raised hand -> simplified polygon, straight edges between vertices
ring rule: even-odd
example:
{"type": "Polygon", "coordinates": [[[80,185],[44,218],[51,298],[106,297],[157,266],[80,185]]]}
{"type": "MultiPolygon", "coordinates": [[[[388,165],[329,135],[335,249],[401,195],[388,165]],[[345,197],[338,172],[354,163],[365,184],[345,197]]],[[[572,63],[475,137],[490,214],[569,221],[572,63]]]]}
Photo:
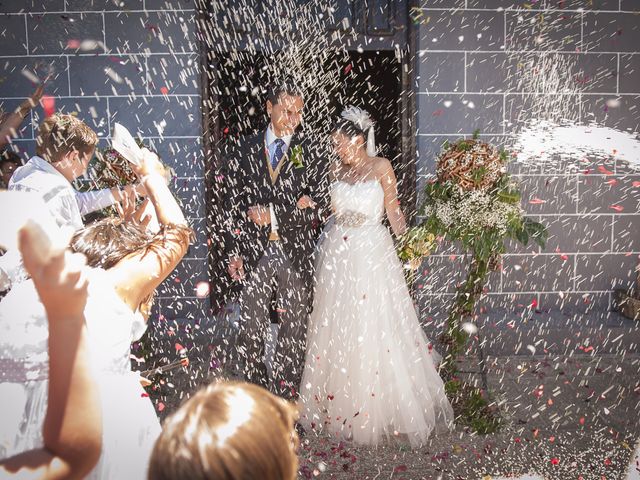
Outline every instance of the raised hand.
{"type": "Polygon", "coordinates": [[[49,320],[53,318],[61,320],[82,317],[87,298],[87,281],[84,269],[87,260],[82,254],[74,254],[67,250],[52,253],[47,259],[37,251],[41,244],[38,238],[39,232],[35,229],[25,226],[19,231],[19,247],[21,251],[25,268],[33,280],[41,300],[47,311],[49,320]]]}
{"type": "Polygon", "coordinates": [[[142,148],[143,156],[142,160],[139,165],[130,164],[133,171],[141,178],[153,174],[158,174],[164,178],[166,175],[165,169],[157,155],[146,148],[142,148]]]}
{"type": "Polygon", "coordinates": [[[152,219],[151,215],[145,212],[148,204],[149,204],[149,199],[145,199],[136,209],[135,200],[135,195],[133,200],[125,198],[125,201],[116,203],[115,206],[120,217],[126,222],[136,224],[146,229],[152,219]]]}

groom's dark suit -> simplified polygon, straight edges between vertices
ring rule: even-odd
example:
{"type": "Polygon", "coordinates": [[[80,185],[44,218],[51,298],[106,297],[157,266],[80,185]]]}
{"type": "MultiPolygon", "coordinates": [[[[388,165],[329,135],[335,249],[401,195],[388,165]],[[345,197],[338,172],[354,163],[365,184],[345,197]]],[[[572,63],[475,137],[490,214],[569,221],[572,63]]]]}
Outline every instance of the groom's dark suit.
{"type": "Polygon", "coordinates": [[[228,164],[225,182],[228,186],[226,208],[228,219],[225,247],[230,256],[237,255],[243,259],[246,274],[240,299],[241,324],[238,352],[245,365],[244,373],[247,380],[265,386],[269,385],[266,367],[263,360],[265,335],[270,323],[269,308],[275,290],[280,326],[274,361],[273,391],[287,398],[295,398],[301,377],[306,346],[307,317],[310,309],[313,284],[313,258],[320,222],[327,205],[326,160],[320,158],[310,142],[295,134],[284,156],[274,170],[271,166],[264,131],[255,136],[244,138],[228,149],[226,157],[228,164]],[[278,225],[277,235],[272,234],[270,225],[259,226],[247,217],[248,208],[255,205],[272,206],[278,225]],[[298,209],[297,202],[304,195],[310,196],[317,204],[314,208],[298,209]]]}

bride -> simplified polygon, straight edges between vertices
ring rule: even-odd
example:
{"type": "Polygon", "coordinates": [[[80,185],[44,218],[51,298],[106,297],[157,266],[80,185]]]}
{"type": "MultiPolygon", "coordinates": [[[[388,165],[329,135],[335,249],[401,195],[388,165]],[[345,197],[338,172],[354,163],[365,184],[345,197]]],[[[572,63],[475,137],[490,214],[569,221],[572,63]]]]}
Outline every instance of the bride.
{"type": "Polygon", "coordinates": [[[441,358],[432,348],[419,323],[390,234],[382,222],[385,211],[394,234],[400,237],[407,229],[397,196],[396,180],[389,160],[375,156],[373,123],[366,111],[350,106],[343,112],[332,133],[334,149],[341,161],[331,168],[331,201],[333,220],[325,230],[318,246],[314,307],[309,322],[306,363],[301,386],[301,424],[317,432],[323,432],[360,443],[376,445],[385,439],[396,437],[406,438],[415,446],[422,445],[432,432],[443,433],[453,427],[453,412],[435,365],[441,358]]]}

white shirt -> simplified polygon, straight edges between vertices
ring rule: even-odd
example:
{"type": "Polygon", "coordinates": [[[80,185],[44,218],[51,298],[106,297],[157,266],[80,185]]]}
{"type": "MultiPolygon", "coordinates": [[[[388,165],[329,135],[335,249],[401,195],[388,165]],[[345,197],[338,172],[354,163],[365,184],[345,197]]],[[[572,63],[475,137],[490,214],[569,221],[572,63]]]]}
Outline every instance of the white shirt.
{"type": "MultiPolygon", "coordinates": [[[[115,199],[109,189],[91,192],[77,192],[68,180],[48,162],[38,156],[34,156],[23,166],[16,169],[9,183],[8,190],[35,192],[41,195],[53,219],[59,227],[72,227],[75,231],[84,227],[82,216],[97,210],[105,208],[115,203],[115,199]]],[[[24,275],[19,253],[10,251],[0,258],[0,290],[8,288],[7,281],[12,283],[21,279],[24,275]]]]}
{"type": "MultiPolygon", "coordinates": [[[[272,158],[275,153],[275,143],[277,139],[283,140],[285,144],[283,150],[283,154],[285,154],[289,147],[293,136],[292,134],[287,136],[279,137],[273,132],[273,129],[271,123],[267,129],[265,137],[265,143],[267,147],[269,154],[270,163],[272,158]]],[[[273,207],[273,204],[270,203],[269,206],[270,212],[271,226],[271,230],[274,232],[278,230],[278,224],[273,207]]]]}
{"type": "Polygon", "coordinates": [[[277,137],[273,131],[271,123],[267,129],[265,140],[267,146],[271,151],[271,147],[277,139],[282,139],[285,144],[283,151],[286,155],[287,150],[290,145],[293,135],[289,135],[281,137],[277,137]]]}
{"type": "Polygon", "coordinates": [[[109,189],[90,192],[77,192],[66,178],[48,162],[38,156],[34,156],[23,166],[16,169],[9,183],[9,190],[28,191],[40,193],[54,220],[60,227],[71,226],[76,230],[84,227],[82,216],[107,207],[115,203],[115,199],[109,189]]]}

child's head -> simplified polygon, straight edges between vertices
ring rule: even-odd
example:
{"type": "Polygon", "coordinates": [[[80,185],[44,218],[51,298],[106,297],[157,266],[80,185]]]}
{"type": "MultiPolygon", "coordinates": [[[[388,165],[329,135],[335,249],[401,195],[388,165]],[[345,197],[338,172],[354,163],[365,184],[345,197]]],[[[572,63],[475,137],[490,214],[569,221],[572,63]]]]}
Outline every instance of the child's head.
{"type": "Polygon", "coordinates": [[[40,126],[36,141],[36,154],[58,168],[63,168],[65,176],[73,179],[84,174],[90,161],[93,156],[98,140],[96,133],[82,121],[71,115],[56,113],[45,120],[40,126]]]}
{"type": "Polygon", "coordinates": [[[294,480],[297,476],[297,437],[294,427],[297,414],[293,405],[257,386],[243,383],[217,383],[204,388],[196,394],[165,422],[163,430],[154,448],[149,467],[149,480],[203,480],[207,479],[226,480],[261,479],[266,480],[294,480]]]}

